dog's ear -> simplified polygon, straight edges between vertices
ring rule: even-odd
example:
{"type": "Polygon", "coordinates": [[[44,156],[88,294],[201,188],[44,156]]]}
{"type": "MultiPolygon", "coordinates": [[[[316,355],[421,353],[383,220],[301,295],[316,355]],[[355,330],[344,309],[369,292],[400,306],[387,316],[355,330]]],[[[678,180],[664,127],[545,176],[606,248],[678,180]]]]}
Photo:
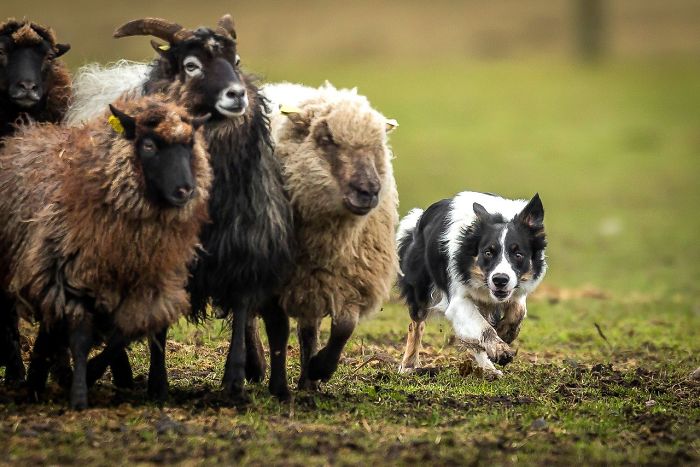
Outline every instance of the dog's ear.
{"type": "Polygon", "coordinates": [[[475,202],[473,205],[473,209],[476,216],[479,221],[484,223],[488,223],[492,218],[491,214],[480,204],[475,202]]]}
{"type": "Polygon", "coordinates": [[[531,230],[542,230],[544,227],[543,223],[544,219],[544,208],[538,193],[528,202],[528,203],[525,207],[517,216],[517,220],[531,230]]]}

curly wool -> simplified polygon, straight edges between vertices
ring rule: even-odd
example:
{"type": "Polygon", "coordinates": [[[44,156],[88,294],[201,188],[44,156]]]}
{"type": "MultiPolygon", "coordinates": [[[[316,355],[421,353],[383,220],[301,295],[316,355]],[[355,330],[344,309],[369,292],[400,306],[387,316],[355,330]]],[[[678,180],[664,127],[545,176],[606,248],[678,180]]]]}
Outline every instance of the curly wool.
{"type": "MultiPolygon", "coordinates": [[[[6,226],[0,234],[0,264],[6,265],[0,276],[3,287],[20,296],[34,308],[35,316],[49,324],[65,318],[72,319],[83,309],[75,305],[76,299],[90,298],[98,312],[111,315],[116,328],[128,336],[134,337],[156,331],[174,322],[188,310],[189,302],[185,287],[188,276],[187,266],[194,256],[201,225],[207,220],[208,190],[212,179],[208,156],[198,136],[195,140],[192,165],[196,183],[196,195],[181,209],[161,208],[145,197],[145,180],[132,143],[119,135],[108,125],[106,115],[78,128],[63,128],[53,125],[39,125],[21,128],[16,135],[7,139],[5,148],[0,155],[0,224],[6,226]]],[[[182,108],[164,102],[160,96],[116,103],[117,107],[143,121],[155,112],[168,117],[154,130],[166,140],[183,142],[191,137],[191,127],[182,124],[190,119],[182,108]]]]}
{"type": "MultiPolygon", "coordinates": [[[[30,110],[18,110],[12,105],[6,92],[0,93],[0,137],[8,135],[14,132],[16,124],[28,118],[37,122],[44,122],[57,123],[61,121],[66,113],[72,97],[71,77],[67,67],[61,60],[53,60],[46,85],[46,94],[44,104],[30,110]]],[[[0,35],[8,35],[17,43],[21,45],[32,45],[42,40],[48,41],[52,47],[56,47],[55,34],[51,29],[32,22],[9,19],[0,25],[0,35]]]]}
{"type": "Polygon", "coordinates": [[[295,85],[283,84],[267,86],[262,90],[277,106],[273,107],[272,119],[273,137],[276,148],[275,153],[282,163],[287,188],[294,207],[298,254],[292,276],[280,292],[280,303],[289,314],[303,321],[316,321],[327,314],[354,313],[363,316],[377,310],[388,297],[398,269],[394,233],[398,220],[398,196],[391,163],[392,154],[388,146],[385,128],[386,118],[372,108],[366,98],[351,90],[338,90],[329,85],[316,89],[295,85]],[[378,206],[365,216],[358,217],[343,209],[338,209],[337,183],[332,174],[331,167],[315,146],[307,141],[300,141],[289,118],[278,111],[279,104],[296,106],[303,112],[312,115],[311,133],[316,122],[322,119],[333,129],[333,138],[353,147],[372,148],[383,155],[379,172],[382,185],[378,206]]]}

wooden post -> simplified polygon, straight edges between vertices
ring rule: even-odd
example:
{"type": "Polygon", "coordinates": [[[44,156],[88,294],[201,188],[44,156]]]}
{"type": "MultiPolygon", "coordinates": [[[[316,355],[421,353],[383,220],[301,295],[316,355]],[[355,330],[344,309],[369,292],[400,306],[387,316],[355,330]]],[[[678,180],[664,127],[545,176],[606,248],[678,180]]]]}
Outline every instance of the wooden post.
{"type": "Polygon", "coordinates": [[[575,13],[576,45],[578,55],[582,60],[592,62],[600,59],[604,51],[604,32],[605,27],[604,14],[605,14],[603,0],[574,0],[575,6],[575,13]]]}

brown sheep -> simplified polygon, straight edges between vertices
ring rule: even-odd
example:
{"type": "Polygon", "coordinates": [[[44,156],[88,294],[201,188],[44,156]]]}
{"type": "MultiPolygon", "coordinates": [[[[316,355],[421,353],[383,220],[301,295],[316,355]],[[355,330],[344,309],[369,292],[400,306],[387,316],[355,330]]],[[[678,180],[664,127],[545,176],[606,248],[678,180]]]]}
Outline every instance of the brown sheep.
{"type": "Polygon", "coordinates": [[[67,44],[56,43],[55,35],[51,29],[26,20],[21,21],[9,19],[0,25],[0,137],[7,136],[14,131],[16,121],[28,118],[34,121],[57,123],[61,121],[67,109],[71,96],[71,78],[66,66],[58,58],[67,52],[71,47],[67,44]]]}
{"type": "MultiPolygon", "coordinates": [[[[65,114],[71,96],[70,77],[66,67],[58,58],[70,49],[70,45],[57,43],[53,31],[46,27],[25,20],[21,21],[10,19],[0,25],[0,138],[8,136],[16,130],[18,123],[33,121],[59,123],[65,114]]],[[[0,292],[0,366],[6,366],[5,383],[16,384],[23,380],[25,372],[21,356],[17,315],[14,300],[5,293],[0,292]]]]}
{"type": "Polygon", "coordinates": [[[111,109],[112,115],[105,115],[77,128],[65,128],[48,124],[25,127],[8,139],[0,157],[0,224],[0,262],[5,266],[0,285],[20,299],[41,323],[28,378],[30,388],[39,392],[45,383],[48,361],[58,345],[69,345],[74,364],[71,398],[71,406],[79,409],[87,406],[86,361],[88,352],[100,338],[123,343],[157,332],[178,320],[189,308],[189,299],[185,289],[188,277],[188,264],[194,258],[200,229],[207,218],[208,193],[212,175],[200,134],[195,131],[204,119],[192,119],[184,109],[164,100],[164,95],[117,102],[111,109]]]}
{"type": "Polygon", "coordinates": [[[394,234],[398,219],[398,198],[391,162],[391,152],[387,144],[387,131],[396,126],[370,106],[366,98],[351,90],[337,90],[329,85],[316,89],[291,84],[267,85],[262,91],[272,102],[283,106],[272,117],[272,133],[294,209],[298,254],[292,277],[280,291],[280,304],[289,315],[297,318],[301,355],[302,372],[299,383],[300,388],[312,388],[320,381],[328,380],[336,369],[343,347],[351,335],[359,319],[378,309],[387,297],[396,277],[397,263],[394,234]],[[319,325],[323,317],[330,315],[332,319],[330,341],[317,353],[319,325]]]}

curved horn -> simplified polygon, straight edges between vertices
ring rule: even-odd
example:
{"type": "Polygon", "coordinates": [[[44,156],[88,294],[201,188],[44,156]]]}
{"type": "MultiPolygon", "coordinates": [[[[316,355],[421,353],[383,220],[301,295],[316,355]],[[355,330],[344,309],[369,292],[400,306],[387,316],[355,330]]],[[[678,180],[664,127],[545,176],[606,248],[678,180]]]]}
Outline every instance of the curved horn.
{"type": "Polygon", "coordinates": [[[139,35],[151,35],[171,43],[180,41],[190,36],[191,32],[184,29],[181,25],[157,18],[145,18],[143,19],[135,20],[128,22],[117,29],[113,35],[116,38],[139,35]]]}
{"type": "Polygon", "coordinates": [[[222,30],[235,39],[236,35],[234,23],[233,19],[230,14],[226,14],[220,18],[217,23],[218,28],[222,30]]]}

